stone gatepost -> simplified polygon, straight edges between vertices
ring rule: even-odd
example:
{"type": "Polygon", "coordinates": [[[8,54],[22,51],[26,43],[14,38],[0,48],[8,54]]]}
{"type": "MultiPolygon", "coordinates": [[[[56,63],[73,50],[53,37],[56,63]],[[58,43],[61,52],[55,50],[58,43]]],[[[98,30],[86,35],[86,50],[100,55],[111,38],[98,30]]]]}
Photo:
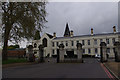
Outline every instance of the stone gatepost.
{"type": "Polygon", "coordinates": [[[57,63],[59,63],[59,49],[57,49],[57,63]]]}
{"type": "Polygon", "coordinates": [[[103,62],[107,62],[107,46],[105,42],[101,42],[100,47],[100,52],[101,56],[100,61],[103,62]]]}
{"type": "Polygon", "coordinates": [[[38,46],[39,50],[39,62],[44,62],[44,57],[43,56],[44,50],[44,46],[42,45],[40,45],[38,46]]]}
{"type": "Polygon", "coordinates": [[[120,42],[116,42],[114,43],[115,49],[115,60],[116,62],[120,62],[120,42]]]}
{"type": "Polygon", "coordinates": [[[77,43],[76,47],[77,45],[77,52],[76,50],[77,54],[77,58],[78,62],[82,62],[82,51],[83,53],[82,48],[82,44],[81,43],[77,43]]]}
{"type": "Polygon", "coordinates": [[[64,46],[65,45],[61,44],[59,46],[59,62],[64,62],[64,55],[65,53],[64,46]]]}
{"type": "Polygon", "coordinates": [[[33,52],[33,47],[34,46],[30,45],[26,48],[28,48],[27,60],[31,62],[33,62],[35,59],[33,52]]]}

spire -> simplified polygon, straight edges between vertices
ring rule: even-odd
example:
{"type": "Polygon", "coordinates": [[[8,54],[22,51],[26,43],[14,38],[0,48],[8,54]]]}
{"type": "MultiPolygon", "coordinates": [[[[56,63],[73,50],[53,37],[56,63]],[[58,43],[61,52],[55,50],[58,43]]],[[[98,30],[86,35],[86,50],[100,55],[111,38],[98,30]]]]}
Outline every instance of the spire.
{"type": "Polygon", "coordinates": [[[64,37],[69,37],[70,35],[70,33],[68,24],[67,22],[66,27],[64,34],[64,37]]]}

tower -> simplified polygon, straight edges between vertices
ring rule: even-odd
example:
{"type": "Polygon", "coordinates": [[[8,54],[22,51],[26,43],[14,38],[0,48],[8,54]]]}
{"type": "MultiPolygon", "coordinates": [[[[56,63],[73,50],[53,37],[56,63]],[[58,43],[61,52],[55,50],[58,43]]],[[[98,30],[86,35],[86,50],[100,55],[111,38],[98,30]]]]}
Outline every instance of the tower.
{"type": "Polygon", "coordinates": [[[64,34],[64,37],[70,37],[70,32],[69,27],[67,22],[64,34]]]}

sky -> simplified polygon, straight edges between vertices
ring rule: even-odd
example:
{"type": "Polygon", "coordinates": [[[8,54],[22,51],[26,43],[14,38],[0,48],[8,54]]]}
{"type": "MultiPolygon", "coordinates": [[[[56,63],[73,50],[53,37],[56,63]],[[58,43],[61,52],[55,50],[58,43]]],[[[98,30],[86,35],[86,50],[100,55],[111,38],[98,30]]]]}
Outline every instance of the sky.
{"type": "MultiPolygon", "coordinates": [[[[53,34],[53,32],[56,32],[57,37],[61,37],[63,36],[66,25],[67,22],[70,30],[73,30],[74,34],[74,36],[81,35],[85,35],[90,34],[90,29],[93,28],[94,32],[94,34],[103,33],[108,33],[113,32],[113,26],[118,26],[118,3],[116,2],[48,2],[46,6],[46,10],[48,14],[47,14],[46,18],[48,22],[44,25],[48,28],[44,28],[41,34],[41,36],[45,33],[53,34]]],[[[26,47],[27,43],[26,41],[20,43],[21,48],[22,47],[26,47]]]]}
{"type": "MultiPolygon", "coordinates": [[[[120,25],[120,0],[118,3],[118,25],[120,25]]],[[[118,30],[120,33],[120,26],[118,26],[118,30]]]]}
{"type": "Polygon", "coordinates": [[[48,21],[48,23],[44,24],[49,28],[45,28],[42,33],[43,35],[46,32],[52,34],[54,33],[52,32],[56,32],[57,36],[63,36],[66,24],[67,22],[71,31],[72,30],[74,31],[74,35],[77,35],[90,34],[90,29],[92,28],[94,29],[94,33],[96,34],[98,33],[113,32],[113,28],[111,27],[115,26],[113,25],[118,26],[118,3],[116,2],[51,2],[47,4],[46,9],[48,13],[48,14],[46,18],[48,21]]]}

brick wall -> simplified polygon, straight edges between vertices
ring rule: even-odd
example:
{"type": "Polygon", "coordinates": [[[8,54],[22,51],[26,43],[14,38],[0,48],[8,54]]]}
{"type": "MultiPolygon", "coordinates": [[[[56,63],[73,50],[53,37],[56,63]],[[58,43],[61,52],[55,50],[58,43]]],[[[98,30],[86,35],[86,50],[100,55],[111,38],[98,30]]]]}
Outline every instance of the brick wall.
{"type": "Polygon", "coordinates": [[[8,50],[8,55],[7,53],[8,57],[17,57],[24,56],[26,54],[25,50],[8,50]]]}

